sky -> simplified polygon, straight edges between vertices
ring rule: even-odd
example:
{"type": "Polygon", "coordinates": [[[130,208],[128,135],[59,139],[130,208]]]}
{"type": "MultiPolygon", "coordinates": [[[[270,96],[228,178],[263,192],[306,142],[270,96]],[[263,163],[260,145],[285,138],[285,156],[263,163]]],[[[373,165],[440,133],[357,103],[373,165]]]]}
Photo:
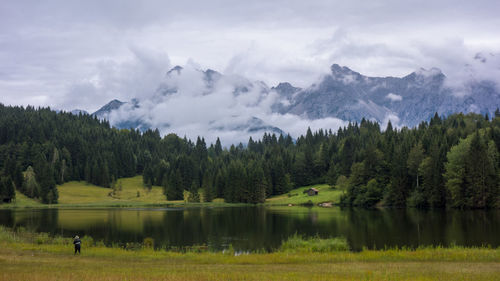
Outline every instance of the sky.
{"type": "Polygon", "coordinates": [[[77,108],[93,112],[112,99],[126,100],[151,95],[164,80],[166,72],[176,65],[188,66],[195,69],[213,69],[226,75],[241,76],[253,81],[262,81],[271,87],[282,81],[287,81],[298,87],[306,87],[328,72],[330,64],[337,63],[369,76],[403,76],[419,68],[439,68],[453,81],[459,81],[473,70],[474,74],[499,79],[499,58],[488,64],[475,64],[474,57],[500,53],[499,15],[500,1],[479,1],[449,0],[424,1],[406,0],[341,1],[329,0],[290,1],[278,0],[233,1],[225,0],[200,1],[128,0],[88,0],[84,1],[58,0],[38,1],[6,0],[0,2],[0,103],[7,105],[33,105],[68,110],[77,108]]]}

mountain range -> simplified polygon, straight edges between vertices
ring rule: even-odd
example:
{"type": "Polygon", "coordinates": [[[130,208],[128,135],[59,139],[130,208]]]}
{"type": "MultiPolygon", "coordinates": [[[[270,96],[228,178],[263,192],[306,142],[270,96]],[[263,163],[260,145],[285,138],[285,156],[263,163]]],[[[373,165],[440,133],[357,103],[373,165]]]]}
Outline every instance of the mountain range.
{"type": "MultiPolygon", "coordinates": [[[[254,103],[246,106],[253,108],[260,106],[269,106],[268,114],[283,115],[293,115],[308,120],[317,120],[325,118],[337,118],[345,121],[358,122],[364,118],[386,124],[389,120],[394,124],[400,126],[415,126],[422,122],[430,119],[436,112],[440,115],[447,115],[458,112],[468,113],[473,112],[491,115],[500,105],[500,93],[495,82],[487,80],[470,80],[458,89],[448,86],[446,75],[436,68],[426,69],[422,68],[403,77],[372,77],[363,75],[345,66],[333,64],[329,73],[325,75],[316,83],[304,88],[295,87],[289,82],[280,83],[273,88],[260,81],[251,81],[243,77],[227,76],[213,70],[198,70],[191,83],[196,84],[196,79],[201,80],[199,87],[190,90],[198,93],[186,93],[179,81],[190,80],[189,76],[183,77],[185,68],[177,66],[167,72],[165,81],[161,83],[155,93],[127,101],[112,100],[94,113],[98,118],[110,120],[111,124],[119,128],[137,128],[142,130],[154,127],[170,128],[171,120],[160,120],[153,118],[143,111],[139,114],[126,114],[130,112],[138,112],[148,104],[160,104],[169,100],[170,96],[181,95],[196,95],[202,100],[205,96],[223,92],[237,98],[242,95],[256,96],[254,103]]],[[[216,118],[208,121],[207,126],[216,131],[266,132],[286,133],[286,130],[258,116],[246,115],[241,111],[227,115],[236,122],[221,122],[216,118]]]]}
{"type": "Polygon", "coordinates": [[[334,117],[350,121],[359,121],[364,118],[381,122],[388,118],[395,119],[400,125],[414,126],[424,120],[429,120],[436,112],[441,115],[447,115],[457,112],[475,112],[485,114],[492,114],[499,105],[500,96],[495,84],[490,81],[477,81],[469,83],[464,92],[458,92],[446,86],[446,77],[437,67],[427,70],[422,68],[401,78],[393,77],[371,77],[365,76],[348,68],[333,64],[331,68],[331,74],[324,77],[321,82],[306,89],[293,88],[288,85],[276,88],[282,97],[286,98],[289,104],[278,109],[280,113],[290,113],[304,115],[311,119],[334,117]]]}

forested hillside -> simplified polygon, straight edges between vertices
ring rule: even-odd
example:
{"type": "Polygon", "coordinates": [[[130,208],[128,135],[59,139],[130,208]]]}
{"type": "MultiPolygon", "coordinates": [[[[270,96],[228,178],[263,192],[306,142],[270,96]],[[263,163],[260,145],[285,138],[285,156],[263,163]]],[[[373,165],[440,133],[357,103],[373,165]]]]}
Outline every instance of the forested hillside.
{"type": "Polygon", "coordinates": [[[265,134],[260,140],[249,139],[247,144],[223,148],[219,140],[208,146],[202,136],[193,141],[170,134],[162,138],[158,131],[118,130],[92,116],[57,113],[46,108],[0,106],[0,201],[8,202],[14,198],[16,189],[28,196],[46,203],[57,203],[58,195],[56,185],[70,180],[82,180],[105,187],[111,187],[117,178],[142,174],[145,186],[162,185],[167,198],[174,201],[186,197],[193,202],[221,197],[227,202],[259,203],[269,196],[286,193],[294,187],[317,183],[328,183],[334,187],[347,189],[341,204],[367,207],[377,205],[394,206],[476,208],[499,207],[499,187],[500,111],[493,119],[477,114],[457,114],[444,118],[435,115],[430,122],[423,122],[416,128],[394,129],[390,123],[383,132],[377,123],[364,120],[335,131],[308,132],[294,141],[290,136],[265,134]]]}

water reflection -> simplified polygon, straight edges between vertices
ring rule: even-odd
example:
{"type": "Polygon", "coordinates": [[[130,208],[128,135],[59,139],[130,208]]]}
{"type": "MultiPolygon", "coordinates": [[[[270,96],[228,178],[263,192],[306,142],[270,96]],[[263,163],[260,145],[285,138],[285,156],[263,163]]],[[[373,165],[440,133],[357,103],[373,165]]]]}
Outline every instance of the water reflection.
{"type": "Polygon", "coordinates": [[[281,208],[253,207],[239,207],[235,208],[186,208],[154,209],[46,209],[0,210],[0,224],[12,227],[22,227],[39,232],[48,232],[68,237],[88,235],[109,245],[130,242],[141,242],[147,237],[154,238],[156,248],[179,246],[206,245],[210,248],[219,250],[227,248],[230,243],[237,250],[276,249],[285,238],[297,233],[302,235],[326,237],[345,236],[353,250],[359,250],[364,247],[375,248],[429,245],[441,245],[446,246],[452,244],[471,246],[490,245],[494,247],[500,246],[500,211],[496,210],[485,211],[431,210],[370,210],[362,209],[279,207],[281,208]]]}

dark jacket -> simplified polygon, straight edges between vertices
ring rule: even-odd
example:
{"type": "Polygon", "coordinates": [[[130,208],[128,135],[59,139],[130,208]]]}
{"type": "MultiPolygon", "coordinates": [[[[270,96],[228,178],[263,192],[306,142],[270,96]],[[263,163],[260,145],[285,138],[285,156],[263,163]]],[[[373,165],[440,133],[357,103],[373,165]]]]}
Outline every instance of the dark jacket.
{"type": "Polygon", "coordinates": [[[73,243],[75,246],[76,247],[80,247],[81,243],[81,240],[79,239],[74,239],[73,243]]]}

